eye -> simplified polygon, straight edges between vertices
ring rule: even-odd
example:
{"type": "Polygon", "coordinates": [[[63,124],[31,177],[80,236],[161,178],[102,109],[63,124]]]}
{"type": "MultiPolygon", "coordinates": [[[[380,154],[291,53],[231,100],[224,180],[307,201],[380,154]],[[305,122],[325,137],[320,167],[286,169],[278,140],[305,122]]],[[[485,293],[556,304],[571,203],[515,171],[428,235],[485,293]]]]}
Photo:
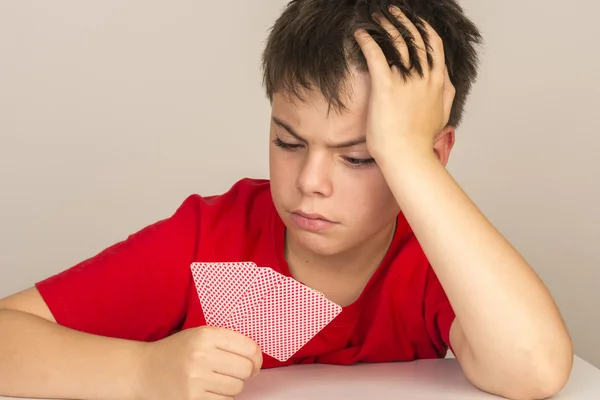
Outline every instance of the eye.
{"type": "Polygon", "coordinates": [[[363,159],[359,158],[347,157],[343,157],[344,160],[353,168],[362,168],[367,167],[375,163],[375,160],[372,158],[363,159]]]}
{"type": "Polygon", "coordinates": [[[300,144],[294,144],[286,143],[282,141],[278,138],[277,138],[273,140],[273,143],[277,146],[285,150],[290,151],[294,151],[299,149],[303,146],[300,144]]]}

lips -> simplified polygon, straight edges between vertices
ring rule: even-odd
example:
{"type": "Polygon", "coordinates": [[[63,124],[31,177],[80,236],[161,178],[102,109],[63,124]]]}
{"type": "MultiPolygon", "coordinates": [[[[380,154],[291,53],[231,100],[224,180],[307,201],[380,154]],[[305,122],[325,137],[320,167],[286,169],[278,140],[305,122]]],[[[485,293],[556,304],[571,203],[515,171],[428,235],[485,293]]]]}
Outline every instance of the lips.
{"type": "Polygon", "coordinates": [[[323,216],[319,214],[313,213],[307,213],[300,211],[294,211],[293,214],[296,214],[307,219],[314,220],[322,220],[328,222],[334,222],[329,220],[323,216]]]}
{"type": "Polygon", "coordinates": [[[334,227],[337,223],[329,220],[320,214],[303,212],[301,211],[295,211],[290,214],[291,220],[297,227],[303,230],[314,232],[321,232],[334,227]]]}

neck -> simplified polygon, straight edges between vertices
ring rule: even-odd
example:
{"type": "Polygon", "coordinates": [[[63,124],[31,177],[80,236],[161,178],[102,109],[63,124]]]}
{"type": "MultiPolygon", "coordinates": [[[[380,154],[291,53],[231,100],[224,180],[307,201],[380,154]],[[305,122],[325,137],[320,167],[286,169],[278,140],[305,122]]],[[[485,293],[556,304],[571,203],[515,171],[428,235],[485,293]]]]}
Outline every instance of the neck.
{"type": "Polygon", "coordinates": [[[301,265],[304,267],[317,270],[324,272],[343,272],[350,273],[371,272],[378,267],[385,256],[392,241],[394,236],[396,225],[396,220],[387,226],[378,233],[359,245],[344,252],[333,255],[326,255],[316,254],[296,245],[291,237],[286,234],[285,247],[286,259],[290,267],[292,274],[294,274],[294,267],[301,265]]]}

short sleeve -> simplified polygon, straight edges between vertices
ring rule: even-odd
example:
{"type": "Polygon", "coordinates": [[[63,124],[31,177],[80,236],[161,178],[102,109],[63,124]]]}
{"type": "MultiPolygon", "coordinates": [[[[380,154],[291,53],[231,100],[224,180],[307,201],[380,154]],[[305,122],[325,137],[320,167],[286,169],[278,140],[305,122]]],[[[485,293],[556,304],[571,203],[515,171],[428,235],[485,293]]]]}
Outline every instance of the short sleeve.
{"type": "Polygon", "coordinates": [[[189,265],[193,260],[199,240],[200,207],[199,196],[189,196],[171,217],[152,224],[131,235],[125,240],[111,246],[100,253],[36,284],[38,290],[59,324],[76,330],[99,335],[141,341],[152,341],[166,337],[175,330],[185,317],[190,278],[189,265]]]}
{"type": "Polygon", "coordinates": [[[435,346],[440,357],[444,357],[451,346],[450,341],[450,330],[455,318],[455,314],[443,288],[431,266],[428,271],[427,282],[425,294],[425,317],[427,330],[431,339],[435,346]]]}

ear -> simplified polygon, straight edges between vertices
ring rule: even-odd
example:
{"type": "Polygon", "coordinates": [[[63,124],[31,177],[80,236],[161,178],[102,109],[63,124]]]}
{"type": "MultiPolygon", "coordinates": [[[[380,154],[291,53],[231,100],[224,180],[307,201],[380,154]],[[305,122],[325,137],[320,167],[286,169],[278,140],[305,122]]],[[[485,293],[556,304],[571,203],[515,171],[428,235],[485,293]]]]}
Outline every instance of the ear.
{"type": "Polygon", "coordinates": [[[436,137],[434,143],[434,151],[442,165],[446,166],[448,162],[450,154],[455,142],[455,129],[451,126],[446,126],[436,137]]]}

